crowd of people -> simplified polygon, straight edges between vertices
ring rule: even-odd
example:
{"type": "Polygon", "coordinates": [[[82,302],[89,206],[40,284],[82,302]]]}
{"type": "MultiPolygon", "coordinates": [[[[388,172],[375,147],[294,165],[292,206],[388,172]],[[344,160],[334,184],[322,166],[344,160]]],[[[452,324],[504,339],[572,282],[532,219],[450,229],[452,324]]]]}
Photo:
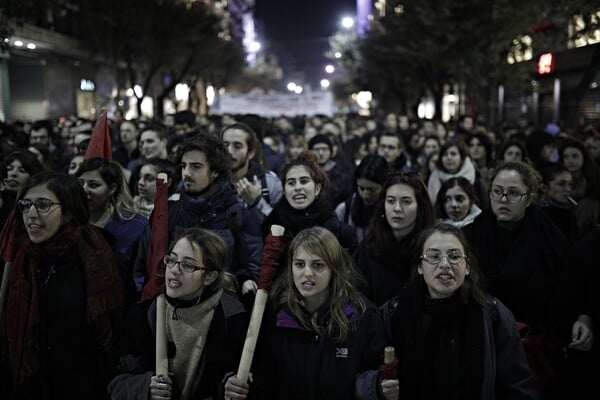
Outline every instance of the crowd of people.
{"type": "Polygon", "coordinates": [[[250,114],[202,116],[182,110],[162,121],[111,119],[110,124],[111,157],[86,154],[96,121],[73,117],[31,122],[0,123],[0,250],[2,286],[0,297],[0,397],[8,399],[404,399],[560,399],[594,389],[592,369],[599,357],[594,332],[600,311],[593,289],[597,273],[592,250],[600,246],[600,126],[586,125],[568,131],[553,123],[539,128],[523,119],[491,128],[481,117],[462,116],[454,125],[389,113],[379,116],[339,115],[266,118],[250,114]],[[265,311],[248,381],[236,376],[255,296],[261,280],[261,257],[272,225],[284,227],[284,249],[265,311]],[[147,267],[156,233],[153,227],[158,174],[168,175],[167,249],[162,260],[166,308],[162,311],[144,289],[155,278],[147,267]],[[167,338],[168,375],[155,372],[156,321],[163,311],[167,338]],[[395,359],[384,362],[384,348],[394,348],[395,359]]]}

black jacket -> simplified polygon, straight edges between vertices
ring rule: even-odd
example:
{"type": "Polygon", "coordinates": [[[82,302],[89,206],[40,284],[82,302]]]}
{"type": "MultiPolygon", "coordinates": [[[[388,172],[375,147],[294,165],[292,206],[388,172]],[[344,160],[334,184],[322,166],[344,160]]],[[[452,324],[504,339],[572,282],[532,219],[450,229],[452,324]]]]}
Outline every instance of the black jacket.
{"type": "MultiPolygon", "coordinates": [[[[130,308],[123,325],[123,332],[119,340],[121,357],[118,366],[118,375],[110,382],[108,390],[113,400],[146,400],[148,396],[150,379],[155,369],[155,346],[156,302],[154,300],[134,304],[130,308]]],[[[222,394],[222,380],[228,372],[237,370],[247,330],[248,317],[241,303],[227,294],[223,294],[219,304],[216,308],[207,337],[203,355],[204,365],[202,378],[193,399],[203,399],[212,396],[219,398],[222,394]]],[[[168,350],[171,357],[176,350],[170,342],[168,350]]]]}
{"type": "MultiPolygon", "coordinates": [[[[265,313],[254,364],[255,389],[257,398],[264,399],[314,400],[318,399],[337,400],[349,400],[359,398],[377,399],[379,381],[377,372],[383,356],[384,341],[382,320],[376,308],[370,307],[359,321],[356,332],[350,334],[344,342],[337,343],[317,335],[312,331],[301,326],[286,307],[280,307],[275,310],[269,305],[265,313]],[[356,396],[357,391],[363,395],[356,396]]],[[[349,321],[357,318],[353,306],[348,305],[345,310],[349,321]]]]}

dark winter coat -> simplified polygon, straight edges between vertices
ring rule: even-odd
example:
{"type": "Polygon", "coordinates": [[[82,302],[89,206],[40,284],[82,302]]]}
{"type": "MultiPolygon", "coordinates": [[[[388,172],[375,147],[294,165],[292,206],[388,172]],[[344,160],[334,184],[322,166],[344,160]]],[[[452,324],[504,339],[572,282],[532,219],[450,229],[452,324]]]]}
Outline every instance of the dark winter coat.
{"type": "Polygon", "coordinates": [[[431,300],[426,297],[426,285],[420,276],[416,281],[403,286],[395,297],[386,302],[382,309],[390,344],[394,346],[398,361],[397,376],[400,382],[400,398],[409,398],[414,400],[436,398],[470,400],[533,399],[533,388],[528,364],[512,314],[499,300],[491,298],[484,307],[471,300],[465,305],[459,293],[448,299],[431,300]]]}
{"type": "MultiPolygon", "coordinates": [[[[118,366],[118,375],[110,382],[108,389],[112,400],[147,400],[149,396],[149,385],[155,366],[156,300],[133,304],[125,318],[123,333],[120,339],[121,356],[118,366]]],[[[219,304],[216,308],[208,333],[202,357],[204,364],[203,373],[197,391],[194,395],[193,399],[222,398],[223,388],[222,380],[228,372],[236,371],[238,366],[247,330],[248,317],[241,303],[227,294],[223,294],[219,304]]],[[[170,357],[178,350],[169,342],[168,351],[170,357]]]]}
{"type": "MultiPolygon", "coordinates": [[[[253,370],[256,384],[253,388],[257,393],[257,398],[264,399],[314,400],[318,399],[337,400],[347,400],[365,398],[378,399],[380,378],[377,372],[383,356],[383,328],[382,321],[377,309],[370,307],[359,321],[357,331],[350,334],[344,342],[337,343],[301,326],[286,307],[280,307],[273,311],[273,306],[268,306],[264,318],[253,370]]],[[[353,307],[349,304],[344,310],[349,321],[355,321],[357,316],[353,307]]]]}

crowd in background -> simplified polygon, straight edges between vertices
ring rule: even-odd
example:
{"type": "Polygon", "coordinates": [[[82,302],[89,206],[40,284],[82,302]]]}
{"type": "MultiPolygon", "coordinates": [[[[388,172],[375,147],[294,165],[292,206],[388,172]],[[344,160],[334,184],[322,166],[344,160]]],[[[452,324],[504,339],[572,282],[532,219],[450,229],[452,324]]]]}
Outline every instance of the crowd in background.
{"type": "Polygon", "coordinates": [[[105,386],[114,399],[161,398],[176,393],[183,398],[257,396],[261,398],[316,398],[320,389],[326,398],[414,398],[482,398],[495,391],[497,398],[555,399],[593,386],[591,369],[598,357],[593,329],[600,317],[594,287],[597,261],[592,252],[600,243],[600,124],[564,127],[552,122],[538,128],[524,118],[490,128],[481,116],[463,116],[450,124],[389,113],[370,117],[347,115],[266,118],[251,114],[202,116],[182,110],[161,120],[110,120],[112,158],[84,157],[96,121],[69,116],[54,120],[0,123],[0,225],[4,227],[12,210],[19,211],[12,235],[25,241],[13,263],[24,270],[12,276],[3,326],[5,333],[0,366],[13,370],[6,392],[17,398],[58,395],[57,373],[74,380],[83,372],[92,384],[80,383],[69,398],[106,398],[105,386]],[[175,345],[192,353],[170,355],[171,377],[153,376],[146,314],[156,317],[151,298],[145,296],[147,250],[150,245],[157,174],[168,174],[170,250],[165,258],[169,311],[173,316],[169,334],[175,345]],[[252,385],[235,379],[235,365],[256,290],[264,241],[272,224],[285,226],[285,240],[293,253],[281,257],[276,288],[264,323],[273,326],[258,347],[264,351],[255,364],[256,378],[252,385]],[[393,344],[400,353],[397,381],[376,374],[384,344],[393,344]],[[543,361],[510,345],[520,335],[512,317],[522,325],[521,340],[530,335],[543,361]],[[351,367],[323,362],[312,351],[352,360],[351,367]],[[40,328],[45,346],[60,343],[67,360],[54,349],[34,350],[40,328]],[[488,339],[473,339],[491,330],[505,341],[491,351],[488,339]],[[326,340],[317,350],[310,348],[308,331],[326,340]],[[270,382],[264,364],[277,364],[277,384],[270,382]],[[208,345],[229,347],[227,357],[219,360],[208,345]],[[296,363],[303,358],[320,376],[308,376],[296,363]],[[475,317],[472,309],[488,309],[491,297],[498,311],[475,317]],[[82,372],[75,367],[90,357],[97,361],[82,372]],[[482,354],[462,348],[465,343],[481,346],[482,354]],[[474,364],[493,362],[492,370],[475,368],[474,364]],[[65,326],[71,330],[66,339],[58,339],[65,326]],[[339,352],[359,350],[364,358],[339,352]],[[189,283],[186,274],[203,274],[189,283]],[[453,302],[436,302],[436,294],[453,302]],[[109,248],[111,255],[93,258],[109,248]],[[427,268],[449,268],[440,274],[427,268]],[[26,312],[25,325],[16,322],[26,312]],[[312,292],[323,289],[315,302],[312,292]],[[241,327],[230,333],[227,324],[241,327]],[[454,394],[445,397],[442,385],[454,394]],[[68,246],[79,242],[76,253],[68,246]],[[515,355],[511,362],[502,351],[515,355]],[[530,378],[516,372],[529,370],[530,378]],[[197,336],[207,340],[194,345],[197,336]]]}

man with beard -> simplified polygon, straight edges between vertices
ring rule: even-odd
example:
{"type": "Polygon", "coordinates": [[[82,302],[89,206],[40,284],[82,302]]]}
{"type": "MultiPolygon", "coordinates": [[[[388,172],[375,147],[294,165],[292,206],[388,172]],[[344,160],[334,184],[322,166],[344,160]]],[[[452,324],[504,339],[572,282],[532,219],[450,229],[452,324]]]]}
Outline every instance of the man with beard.
{"type": "MultiPolygon", "coordinates": [[[[177,160],[180,165],[183,184],[179,201],[169,201],[168,223],[169,227],[169,242],[180,235],[189,227],[199,227],[212,230],[224,239],[230,251],[230,265],[225,267],[225,271],[234,274],[242,293],[255,289],[259,273],[262,248],[252,244],[247,230],[250,218],[247,210],[240,206],[234,186],[230,183],[231,167],[229,156],[221,140],[211,135],[195,135],[181,145],[177,154],[177,160]]],[[[134,276],[139,293],[145,280],[151,278],[146,276],[146,256],[151,237],[151,226],[149,225],[141,241],[134,270],[134,276]]]]}
{"type": "Polygon", "coordinates": [[[251,214],[255,217],[258,224],[262,223],[272,210],[272,206],[278,202],[282,195],[282,185],[278,176],[273,172],[264,168],[262,160],[262,150],[256,134],[248,125],[241,123],[235,123],[224,128],[221,135],[225,146],[229,154],[231,162],[232,182],[235,186],[239,198],[245,207],[251,210],[251,214]]]}

